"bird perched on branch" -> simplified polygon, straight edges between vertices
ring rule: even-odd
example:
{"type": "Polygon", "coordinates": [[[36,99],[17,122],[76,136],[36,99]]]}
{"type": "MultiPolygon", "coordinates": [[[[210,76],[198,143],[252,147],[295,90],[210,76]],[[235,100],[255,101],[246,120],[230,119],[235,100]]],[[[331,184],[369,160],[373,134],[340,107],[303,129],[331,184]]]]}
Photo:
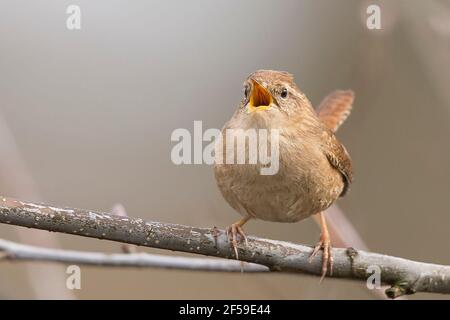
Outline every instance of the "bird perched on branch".
{"type": "MultiPolygon", "coordinates": [[[[260,163],[250,164],[216,163],[214,167],[215,178],[222,195],[231,206],[243,217],[227,229],[228,237],[238,259],[237,242],[239,237],[246,240],[242,227],[249,219],[258,219],[277,222],[297,222],[315,214],[321,227],[321,236],[311,255],[310,260],[322,249],[322,280],[329,269],[332,275],[333,264],[330,237],[323,211],[329,207],[335,200],[346,194],[352,181],[352,171],[351,160],[344,146],[337,140],[334,133],[350,113],[354,96],[352,91],[335,91],[325,98],[316,111],[305,95],[294,82],[293,76],[286,72],[267,70],[260,70],[251,74],[244,82],[244,96],[238,108],[222,130],[222,151],[228,154],[236,151],[236,144],[224,138],[228,130],[235,130],[238,140],[240,135],[245,135],[248,129],[278,130],[279,135],[277,140],[268,142],[278,144],[279,168],[277,173],[272,175],[262,175],[260,169],[265,165],[260,163]]],[[[246,146],[245,152],[252,149],[246,146]]],[[[240,136],[245,140],[249,136],[240,136]]]]}

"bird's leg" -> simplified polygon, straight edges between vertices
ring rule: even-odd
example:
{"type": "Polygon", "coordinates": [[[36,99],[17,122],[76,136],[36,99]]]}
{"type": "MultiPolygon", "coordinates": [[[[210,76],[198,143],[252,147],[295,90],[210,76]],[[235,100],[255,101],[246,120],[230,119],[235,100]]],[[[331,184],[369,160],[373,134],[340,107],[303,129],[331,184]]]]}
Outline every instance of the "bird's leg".
{"type": "Polygon", "coordinates": [[[332,249],[330,237],[325,217],[323,212],[318,213],[321,230],[321,235],[319,241],[315,247],[309,259],[310,263],[320,250],[323,250],[322,265],[322,274],[320,280],[321,283],[326,275],[329,264],[330,276],[333,272],[333,262],[332,249]]]}
{"type": "Polygon", "coordinates": [[[226,233],[229,240],[235,253],[236,259],[239,260],[237,246],[237,235],[239,234],[244,240],[246,245],[248,244],[247,242],[247,238],[242,228],[242,227],[250,218],[251,217],[247,216],[234,223],[229,227],[226,229],[226,233]]]}

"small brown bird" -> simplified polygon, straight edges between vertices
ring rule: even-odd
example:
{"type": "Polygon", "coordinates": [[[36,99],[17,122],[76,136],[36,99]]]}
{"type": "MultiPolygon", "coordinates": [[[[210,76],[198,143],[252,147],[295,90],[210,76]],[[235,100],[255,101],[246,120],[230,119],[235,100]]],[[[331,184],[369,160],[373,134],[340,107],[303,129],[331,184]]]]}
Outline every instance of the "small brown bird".
{"type": "MultiPolygon", "coordinates": [[[[279,133],[278,143],[279,147],[279,168],[277,173],[272,175],[262,175],[260,170],[263,164],[226,164],[216,163],[214,167],[215,177],[220,191],[229,204],[242,215],[242,219],[231,225],[227,230],[228,235],[237,258],[238,258],[237,243],[238,235],[246,240],[242,227],[249,219],[258,219],[279,222],[296,222],[313,215],[317,215],[321,228],[320,240],[311,254],[310,261],[319,251],[323,249],[322,270],[322,279],[326,276],[328,266],[332,275],[333,262],[329,232],[323,211],[329,207],[338,197],[345,195],[352,181],[352,173],[351,160],[344,146],[337,140],[334,133],[350,113],[353,101],[353,91],[335,91],[323,100],[316,112],[307,98],[296,85],[292,75],[286,72],[267,70],[260,70],[251,74],[244,83],[244,96],[237,110],[222,130],[222,137],[226,136],[227,129],[244,129],[235,131],[243,136],[246,129],[276,129],[279,133]]],[[[224,153],[235,152],[235,144],[223,138],[223,149],[224,153]]]]}

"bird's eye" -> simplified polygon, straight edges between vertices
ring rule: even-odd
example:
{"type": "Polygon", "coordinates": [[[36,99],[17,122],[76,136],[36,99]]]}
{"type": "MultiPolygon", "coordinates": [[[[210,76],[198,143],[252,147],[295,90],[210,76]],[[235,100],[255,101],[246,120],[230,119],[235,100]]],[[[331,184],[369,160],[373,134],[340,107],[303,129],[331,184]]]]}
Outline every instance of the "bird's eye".
{"type": "Polygon", "coordinates": [[[244,98],[247,98],[250,92],[250,86],[249,84],[245,84],[244,87],[244,98]]]}
{"type": "Polygon", "coordinates": [[[286,87],[283,87],[280,94],[282,98],[286,98],[288,94],[288,91],[286,87]]]}

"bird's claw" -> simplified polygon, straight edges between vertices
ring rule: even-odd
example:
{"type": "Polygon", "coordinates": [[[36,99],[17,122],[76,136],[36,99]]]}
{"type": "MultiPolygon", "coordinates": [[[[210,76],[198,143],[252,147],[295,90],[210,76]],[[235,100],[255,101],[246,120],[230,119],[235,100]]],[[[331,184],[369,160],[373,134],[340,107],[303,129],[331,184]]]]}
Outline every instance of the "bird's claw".
{"type": "Polygon", "coordinates": [[[333,273],[333,266],[334,260],[332,254],[332,248],[330,239],[326,236],[321,236],[320,240],[315,247],[309,258],[309,262],[312,262],[313,259],[317,254],[320,250],[323,250],[322,261],[322,272],[320,280],[320,284],[322,282],[327,273],[328,269],[328,264],[329,266],[329,271],[330,277],[333,273]]]}
{"type": "Polygon", "coordinates": [[[226,229],[226,234],[230,242],[235,254],[237,260],[239,260],[237,245],[238,245],[237,238],[238,234],[245,242],[246,247],[248,244],[247,238],[242,228],[239,224],[232,224],[231,226],[226,229]]]}

